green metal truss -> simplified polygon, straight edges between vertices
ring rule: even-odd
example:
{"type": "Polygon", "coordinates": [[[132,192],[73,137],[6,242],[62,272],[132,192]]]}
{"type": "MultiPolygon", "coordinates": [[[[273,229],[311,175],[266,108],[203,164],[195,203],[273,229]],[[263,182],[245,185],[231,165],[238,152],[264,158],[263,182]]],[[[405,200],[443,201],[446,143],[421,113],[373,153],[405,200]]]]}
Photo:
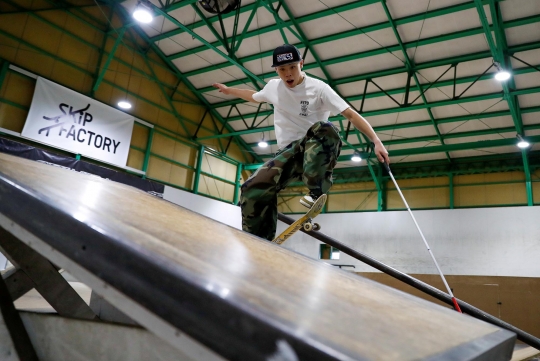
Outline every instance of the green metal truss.
{"type": "MultiPolygon", "coordinates": [[[[412,162],[392,165],[396,177],[406,178],[438,174],[452,176],[462,172],[505,171],[516,170],[524,172],[527,191],[527,204],[533,205],[531,172],[539,167],[539,155],[534,152],[521,151],[521,163],[517,165],[515,155],[502,154],[475,158],[452,158],[452,151],[483,149],[515,145],[515,134],[526,136],[529,141],[540,142],[539,136],[527,136],[527,132],[539,130],[539,124],[523,124],[522,114],[540,112],[540,106],[521,107],[517,96],[540,93],[540,86],[517,89],[513,79],[502,85],[502,91],[472,95],[466,90],[456,96],[455,91],[457,85],[466,85],[491,80],[492,74],[488,68],[484,73],[456,78],[455,73],[460,64],[475,60],[492,58],[515,75],[527,74],[540,71],[540,63],[529,64],[519,59],[516,53],[540,49],[540,41],[509,46],[506,40],[505,30],[540,22],[540,13],[503,22],[499,0],[472,0],[462,3],[399,18],[393,18],[385,0],[358,0],[295,18],[290,8],[291,0],[257,0],[228,14],[212,16],[200,10],[196,0],[158,0],[159,6],[152,5],[155,13],[175,25],[175,29],[150,38],[136,25],[119,0],[99,0],[100,3],[109,5],[123,18],[124,26],[118,29],[99,29],[117,41],[109,52],[105,51],[106,39],[99,50],[102,52],[101,71],[94,74],[93,90],[97,90],[116,49],[129,29],[134,29],[138,34],[195,96],[189,99],[183,95],[186,102],[199,103],[206,108],[214,123],[209,136],[196,137],[198,130],[192,135],[182,123],[186,137],[193,137],[200,145],[209,140],[217,140],[225,152],[232,141],[251,154],[255,163],[243,165],[242,170],[251,170],[271,154],[256,154],[257,143],[247,143],[241,136],[271,131],[273,126],[260,126],[274,111],[255,106],[252,111],[241,111],[238,106],[244,100],[230,100],[214,103],[209,102],[205,94],[216,89],[208,86],[196,88],[190,80],[220,69],[233,66],[243,71],[244,77],[224,83],[230,86],[246,84],[258,90],[276,73],[272,71],[255,74],[243,64],[271,56],[271,50],[238,58],[237,52],[246,39],[273,32],[313,57],[314,61],[304,65],[304,71],[321,70],[323,79],[338,91],[338,86],[365,81],[366,88],[344,98],[350,105],[357,104],[360,109],[366,100],[391,99],[396,106],[361,112],[364,117],[387,115],[425,109],[426,117],[408,122],[373,127],[379,135],[401,129],[425,127],[432,127],[432,135],[393,139],[383,142],[390,147],[414,144],[413,148],[391,149],[390,157],[439,153],[442,159],[428,162],[412,162]],[[308,38],[301,26],[305,23],[315,20],[325,21],[325,17],[376,4],[386,13],[387,21],[316,38],[308,38]],[[398,27],[466,10],[476,10],[482,26],[407,42],[401,39],[398,27]],[[424,46],[479,35],[485,36],[490,50],[418,63],[409,57],[408,50],[424,46]],[[334,41],[371,33],[385,29],[391,30],[395,37],[395,44],[343,56],[322,59],[314,47],[334,41]],[[331,77],[330,66],[373,57],[392,52],[400,53],[403,60],[403,66],[341,78],[331,77]],[[437,119],[432,110],[441,107],[489,100],[504,103],[507,109],[437,119]],[[510,116],[514,126],[443,134],[439,128],[443,124],[480,120],[489,124],[490,118],[510,116]],[[181,73],[172,61],[190,56],[209,50],[221,56],[224,62],[181,73]],[[202,44],[181,52],[166,55],[159,47],[158,42],[183,33],[187,33],[202,44]],[[385,90],[377,84],[377,78],[405,73],[409,77],[403,86],[385,90]],[[186,25],[174,18],[175,12],[185,7],[193,8],[202,20],[186,25]],[[267,11],[276,23],[248,31],[258,11],[267,11]],[[422,70],[431,70],[442,66],[441,76],[454,73],[454,78],[428,82],[422,75],[422,70]],[[453,87],[455,93],[445,100],[428,101],[427,95],[444,87],[453,87]],[[467,139],[473,137],[499,134],[501,139],[476,142],[467,139]],[[198,28],[208,28],[216,40],[208,41],[199,35],[198,28]],[[241,28],[236,20],[226,26],[224,20],[241,15],[248,19],[241,28]],[[511,70],[510,57],[520,61],[523,66],[511,70]],[[366,93],[368,83],[378,87],[378,91],[366,93]],[[242,130],[234,130],[232,122],[243,122],[242,130]],[[490,12],[492,22],[487,21],[485,6],[490,12]]],[[[335,169],[336,182],[368,181],[374,182],[379,192],[379,209],[385,208],[382,196],[385,179],[376,163],[368,160],[367,166],[335,169]]],[[[62,0],[43,0],[53,7],[62,8],[67,12],[75,12],[89,24],[103,24],[103,19],[98,19],[62,0]]],[[[356,141],[345,141],[343,151],[361,151],[364,157],[368,157],[365,138],[353,129],[356,141]]],[[[174,109],[176,90],[165,84],[159,84],[169,106],[174,109]]],[[[340,129],[343,136],[347,134],[345,119],[340,115],[330,118],[340,129]]],[[[343,154],[338,161],[347,161],[349,156],[343,154]]],[[[143,58],[153,66],[158,66],[148,57],[143,58]]],[[[135,48],[136,53],[142,54],[146,50],[135,48]]],[[[181,122],[183,116],[175,114],[181,122]]]]}
{"type": "MultiPolygon", "coordinates": [[[[396,26],[424,19],[476,8],[478,0],[399,19],[392,19],[384,1],[380,1],[388,16],[388,22],[374,25],[364,28],[311,40],[306,38],[298,24],[352,8],[380,2],[379,1],[355,2],[339,9],[330,9],[303,17],[295,18],[288,13],[289,20],[285,21],[277,19],[277,14],[273,14],[276,18],[276,24],[247,32],[245,37],[255,36],[284,27],[293,28],[299,41],[296,46],[307,51],[312,45],[391,27],[399,44],[383,49],[378,49],[322,61],[316,54],[312,54],[316,61],[305,66],[306,70],[320,68],[330,84],[334,86],[408,71],[415,84],[397,89],[382,90],[378,92],[347,97],[348,102],[416,91],[420,91],[423,104],[413,104],[363,113],[366,116],[370,116],[422,109],[427,109],[429,120],[421,120],[393,126],[375,127],[376,131],[431,125],[435,130],[435,136],[401,139],[385,142],[390,145],[419,142],[436,142],[438,147],[426,147],[395,151],[390,153],[395,155],[424,154],[434,152],[446,152],[447,161],[451,161],[448,151],[474,149],[475,142],[446,146],[443,140],[491,134],[511,133],[520,128],[503,128],[443,135],[436,125],[449,122],[478,119],[507,115],[515,118],[516,108],[509,105],[509,111],[501,111],[457,117],[453,119],[436,119],[431,112],[432,108],[491,99],[495,101],[505,99],[509,97],[517,99],[518,95],[538,93],[539,87],[516,90],[514,86],[506,87],[502,93],[494,93],[471,96],[461,96],[450,99],[428,103],[423,93],[429,88],[436,88],[491,79],[492,74],[483,74],[431,83],[422,83],[416,73],[421,70],[447,65],[454,68],[461,62],[492,57],[491,51],[486,51],[433,61],[423,64],[415,64],[407,57],[406,49],[484,33],[485,27],[464,30],[408,43],[401,42],[396,26]],[[397,50],[401,51],[406,60],[404,67],[382,71],[341,79],[332,79],[326,70],[326,66],[397,50]]],[[[540,22],[539,14],[523,18],[487,25],[489,29],[504,33],[504,29],[540,22]]],[[[273,111],[261,111],[259,107],[256,112],[227,117],[229,122],[270,115],[273,111]]],[[[510,55],[518,52],[540,48],[539,41],[528,44],[521,44],[512,48],[506,47],[504,51],[510,55]]],[[[184,73],[188,77],[223,68],[231,64],[223,63],[184,73]]],[[[252,127],[246,126],[246,130],[232,132],[238,135],[269,131],[272,127],[252,127]]],[[[513,145],[513,139],[506,140],[481,142],[482,146],[493,147],[505,145],[513,145]]],[[[185,52],[169,55],[174,59],[195,54],[203,50],[203,47],[196,47],[185,52]]],[[[524,74],[537,71],[539,64],[515,69],[514,74],[524,74]]],[[[227,107],[242,103],[241,99],[212,104],[216,108],[227,107]]],[[[242,58],[244,62],[271,55],[271,51],[242,58]]],[[[246,83],[247,79],[238,79],[225,84],[232,86],[246,83]]],[[[498,7],[498,1],[486,0],[480,4],[498,7]]],[[[228,134],[217,134],[204,139],[213,139],[228,138],[228,134]]],[[[263,79],[275,76],[274,71],[259,75],[263,79]]],[[[538,108],[533,106],[530,110],[520,109],[520,113],[524,111],[537,112],[538,108]]],[[[345,145],[343,149],[356,149],[356,144],[345,145]]],[[[212,87],[197,89],[202,93],[213,90],[212,87]]],[[[151,39],[156,40],[164,38],[167,34],[151,39]]],[[[256,143],[250,143],[251,148],[256,147],[256,143]]],[[[332,121],[341,121],[339,116],[332,121]]],[[[527,129],[538,129],[535,125],[527,129]]],[[[271,6],[265,5],[266,9],[271,10],[271,6]]],[[[176,29],[172,34],[179,34],[176,29]]],[[[245,9],[254,12],[253,8],[245,9]]],[[[286,9],[286,1],[282,6],[286,9]]]]}
{"type": "MultiPolygon", "coordinates": [[[[476,9],[479,15],[482,26],[494,60],[498,62],[504,69],[512,73],[513,71],[507,54],[508,50],[504,29],[501,27],[503,23],[499,4],[491,0],[489,3],[492,18],[493,30],[495,35],[496,43],[493,40],[490,27],[485,13],[483,4],[481,0],[475,0],[476,9]]],[[[521,112],[517,95],[512,93],[510,89],[516,89],[514,78],[512,76],[508,82],[502,82],[504,97],[508,104],[517,134],[524,136],[523,123],[521,116],[521,112]]],[[[522,149],[521,151],[526,179],[527,201],[529,206],[533,206],[533,199],[529,165],[526,149],[522,149]]]]}

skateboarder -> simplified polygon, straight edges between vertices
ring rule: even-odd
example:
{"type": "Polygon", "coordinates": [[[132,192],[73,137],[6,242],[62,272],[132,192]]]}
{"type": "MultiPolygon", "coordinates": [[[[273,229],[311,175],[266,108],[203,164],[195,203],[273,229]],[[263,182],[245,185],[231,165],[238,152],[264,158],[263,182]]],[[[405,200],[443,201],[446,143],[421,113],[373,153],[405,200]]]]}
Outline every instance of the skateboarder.
{"type": "Polygon", "coordinates": [[[374,146],[374,151],[379,161],[389,163],[388,153],[368,122],[354,110],[324,82],[306,75],[302,70],[304,62],[298,49],[292,45],[286,44],[276,48],[273,53],[273,65],[280,79],[271,79],[260,92],[247,89],[232,88],[220,83],[212,84],[222,93],[235,96],[251,102],[267,102],[274,105],[274,126],[279,150],[274,157],[265,163],[242,185],[240,203],[242,214],[242,224],[243,230],[271,241],[275,237],[277,218],[277,193],[291,182],[301,179],[310,191],[299,202],[309,208],[320,195],[327,193],[332,184],[332,173],[340,153],[342,144],[338,130],[327,120],[330,114],[341,114],[370,139],[374,146]]]}

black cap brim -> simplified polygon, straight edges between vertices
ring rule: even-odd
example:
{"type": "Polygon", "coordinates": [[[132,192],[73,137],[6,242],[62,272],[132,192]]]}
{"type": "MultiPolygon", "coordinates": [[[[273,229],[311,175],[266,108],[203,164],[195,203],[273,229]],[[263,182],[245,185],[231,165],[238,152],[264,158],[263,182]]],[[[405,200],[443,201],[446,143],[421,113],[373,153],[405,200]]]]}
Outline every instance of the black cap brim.
{"type": "Polygon", "coordinates": [[[298,63],[302,61],[302,59],[298,60],[291,60],[293,61],[277,64],[273,64],[270,66],[274,68],[277,67],[282,66],[290,64],[298,63]]]}

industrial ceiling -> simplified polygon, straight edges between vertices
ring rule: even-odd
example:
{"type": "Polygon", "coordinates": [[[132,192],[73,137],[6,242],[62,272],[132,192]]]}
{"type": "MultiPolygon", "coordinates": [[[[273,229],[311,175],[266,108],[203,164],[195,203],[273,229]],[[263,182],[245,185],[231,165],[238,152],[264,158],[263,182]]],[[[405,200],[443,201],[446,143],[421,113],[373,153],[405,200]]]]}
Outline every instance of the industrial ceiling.
{"type": "MultiPolygon", "coordinates": [[[[213,14],[206,11],[197,0],[143,0],[156,16],[150,24],[139,24],[130,17],[140,1],[94,0],[95,6],[113,6],[128,26],[133,26],[148,43],[188,86],[219,123],[214,135],[193,138],[202,145],[210,139],[235,140],[253,159],[254,167],[270,157],[277,150],[271,105],[250,103],[220,93],[210,85],[216,81],[240,88],[261,89],[270,79],[278,77],[270,66],[272,50],[285,42],[296,45],[305,56],[304,70],[308,75],[324,80],[369,121],[389,151],[393,167],[400,177],[419,177],[458,172],[524,171],[527,178],[540,164],[540,0],[242,0],[238,8],[225,14],[213,14]],[[494,76],[500,68],[511,73],[507,81],[497,81],[494,76]],[[517,148],[518,134],[532,145],[524,149],[517,148]],[[263,139],[270,144],[267,148],[258,147],[258,142],[263,139]]],[[[340,129],[345,142],[335,174],[338,179],[354,181],[373,179],[377,162],[369,152],[366,140],[340,115],[330,118],[340,129]],[[365,159],[360,163],[351,162],[351,155],[357,151],[365,159]]],[[[77,4],[56,0],[72,7],[77,4]]]]}

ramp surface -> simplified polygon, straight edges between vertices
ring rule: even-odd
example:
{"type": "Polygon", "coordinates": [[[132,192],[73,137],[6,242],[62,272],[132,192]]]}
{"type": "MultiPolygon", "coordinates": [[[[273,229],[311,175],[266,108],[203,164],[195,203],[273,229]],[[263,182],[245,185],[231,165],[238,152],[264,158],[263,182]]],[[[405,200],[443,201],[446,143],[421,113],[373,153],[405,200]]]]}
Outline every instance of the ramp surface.
{"type": "Polygon", "coordinates": [[[317,360],[321,359],[352,360],[509,360],[512,353],[515,334],[335,268],[317,260],[313,260],[130,187],[93,176],[0,154],[0,226],[79,279],[139,323],[179,348],[187,342],[203,346],[194,353],[209,349],[216,358],[260,360],[317,360]]]}

